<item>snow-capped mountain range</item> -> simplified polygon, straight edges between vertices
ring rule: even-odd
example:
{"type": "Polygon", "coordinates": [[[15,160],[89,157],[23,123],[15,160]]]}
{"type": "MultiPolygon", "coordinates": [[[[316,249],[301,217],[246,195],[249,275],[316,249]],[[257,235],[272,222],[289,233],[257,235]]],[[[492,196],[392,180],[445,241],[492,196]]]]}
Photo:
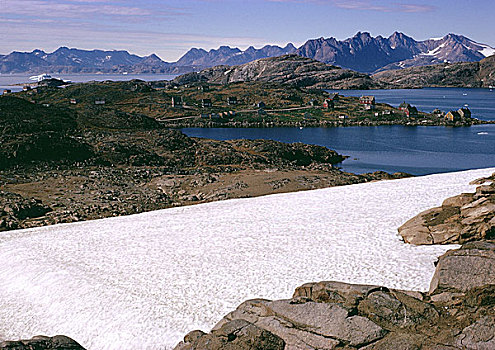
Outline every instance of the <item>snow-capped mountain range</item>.
{"type": "Polygon", "coordinates": [[[275,57],[287,54],[294,54],[365,73],[369,73],[392,69],[400,69],[409,67],[449,62],[475,62],[495,54],[495,49],[485,44],[478,43],[462,35],[450,34],[443,37],[419,41],[397,31],[387,38],[380,36],[374,37],[366,32],[358,32],[355,36],[341,41],[332,37],[307,40],[299,49],[290,43],[283,47],[267,45],[259,49],[253,47],[243,50],[226,46],[210,50],[192,48],[176,62],[165,62],[155,55],[143,57],[131,54],[126,51],[81,50],[62,47],[52,53],[36,50],[29,52],[13,52],[7,55],[0,55],[0,73],[38,72],[42,71],[57,72],[96,72],[117,73],[125,71],[135,73],[181,73],[219,65],[239,65],[263,58],[275,57]]]}

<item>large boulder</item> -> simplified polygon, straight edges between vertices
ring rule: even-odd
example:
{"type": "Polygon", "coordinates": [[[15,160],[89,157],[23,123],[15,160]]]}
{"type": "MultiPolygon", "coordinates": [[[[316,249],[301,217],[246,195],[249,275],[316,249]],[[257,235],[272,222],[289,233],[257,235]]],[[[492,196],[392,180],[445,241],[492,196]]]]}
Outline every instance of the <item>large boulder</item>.
{"type": "Polygon", "coordinates": [[[452,292],[465,292],[473,288],[489,284],[495,284],[495,241],[481,241],[467,243],[459,249],[449,251],[440,257],[430,287],[430,294],[438,294],[445,291],[452,292]]]}
{"type": "Polygon", "coordinates": [[[406,243],[418,245],[431,244],[438,244],[463,243],[471,241],[490,239],[495,238],[495,182],[494,184],[495,174],[492,177],[483,179],[479,181],[481,185],[477,188],[475,193],[464,193],[447,199],[443,202],[441,207],[429,209],[419,214],[402,225],[399,229],[399,233],[406,243]]]}

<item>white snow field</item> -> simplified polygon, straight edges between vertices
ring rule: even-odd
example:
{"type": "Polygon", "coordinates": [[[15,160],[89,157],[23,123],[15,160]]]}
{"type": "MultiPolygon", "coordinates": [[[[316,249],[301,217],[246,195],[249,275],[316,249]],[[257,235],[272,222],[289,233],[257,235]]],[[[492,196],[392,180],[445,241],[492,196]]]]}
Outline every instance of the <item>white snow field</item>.
{"type": "Polygon", "coordinates": [[[261,297],[271,299],[289,298],[296,287],[306,282],[328,280],[384,285],[395,288],[427,290],[434,271],[434,260],[453,246],[411,246],[401,241],[396,230],[401,224],[421,211],[440,204],[447,197],[475,189],[469,181],[494,173],[495,168],[491,168],[388,181],[377,182],[247,199],[240,199],[169,209],[124,217],[0,233],[0,340],[26,338],[39,334],[50,335],[63,334],[71,337],[89,349],[161,349],[173,347],[187,332],[197,328],[207,331],[227,313],[247,299],[261,297]]]}

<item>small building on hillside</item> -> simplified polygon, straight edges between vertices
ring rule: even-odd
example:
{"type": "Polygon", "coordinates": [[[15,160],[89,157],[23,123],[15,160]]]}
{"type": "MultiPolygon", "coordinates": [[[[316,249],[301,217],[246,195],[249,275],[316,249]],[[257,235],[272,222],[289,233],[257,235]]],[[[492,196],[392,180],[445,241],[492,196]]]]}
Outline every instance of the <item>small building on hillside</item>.
{"type": "Polygon", "coordinates": [[[323,103],[323,108],[326,109],[333,109],[334,107],[334,101],[330,99],[325,99],[325,101],[323,103]]]}
{"type": "Polygon", "coordinates": [[[334,102],[339,101],[340,97],[339,93],[333,93],[331,94],[330,95],[330,100],[334,101],[336,101],[334,102]]]}
{"type": "Polygon", "coordinates": [[[418,116],[418,111],[416,107],[412,106],[408,106],[404,112],[407,117],[414,118],[418,116]]]}
{"type": "Polygon", "coordinates": [[[359,102],[365,106],[363,107],[367,110],[373,110],[375,107],[375,97],[373,96],[361,96],[359,102]]]}
{"type": "Polygon", "coordinates": [[[412,117],[410,118],[416,117],[418,116],[418,112],[417,108],[405,102],[404,102],[399,105],[399,110],[400,110],[408,117],[412,117]]]}
{"type": "Polygon", "coordinates": [[[10,94],[12,91],[9,89],[4,89],[3,92],[4,96],[6,94],[10,94]]]}
{"type": "Polygon", "coordinates": [[[462,108],[457,111],[461,118],[464,119],[470,119],[471,117],[471,110],[470,112],[469,108],[462,108]]]}
{"type": "Polygon", "coordinates": [[[367,105],[367,104],[371,105],[375,105],[375,97],[373,96],[361,96],[359,102],[362,104],[367,105]]]}
{"type": "Polygon", "coordinates": [[[77,99],[73,98],[71,99],[70,100],[70,104],[77,104],[79,101],[77,99]]]}
{"type": "Polygon", "coordinates": [[[94,104],[97,105],[104,105],[106,104],[106,100],[103,98],[98,98],[97,100],[96,98],[94,104]]]}
{"type": "Polygon", "coordinates": [[[229,105],[237,105],[238,103],[237,97],[233,96],[229,96],[227,99],[228,106],[229,105]]]}
{"type": "Polygon", "coordinates": [[[201,100],[201,104],[202,108],[208,108],[212,107],[212,103],[211,99],[206,99],[206,98],[201,100]]]}
{"type": "Polygon", "coordinates": [[[32,89],[31,86],[27,85],[25,86],[23,86],[23,91],[30,91],[32,89]]]}
{"type": "Polygon", "coordinates": [[[172,107],[182,107],[183,103],[182,97],[180,96],[173,96],[171,100],[172,107]]]}
{"type": "Polygon", "coordinates": [[[460,114],[456,111],[450,111],[445,115],[444,119],[447,121],[452,122],[460,121],[461,119],[461,118],[460,114]]]}
{"type": "Polygon", "coordinates": [[[259,101],[256,105],[257,108],[263,109],[267,106],[266,105],[263,101],[259,101]]]}

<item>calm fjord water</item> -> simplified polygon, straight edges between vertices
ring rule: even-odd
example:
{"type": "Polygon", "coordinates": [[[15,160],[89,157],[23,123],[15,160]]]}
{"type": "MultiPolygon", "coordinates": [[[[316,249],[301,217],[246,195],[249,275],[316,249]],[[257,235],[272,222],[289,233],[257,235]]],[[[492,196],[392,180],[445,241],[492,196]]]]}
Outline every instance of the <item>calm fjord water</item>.
{"type": "MultiPolygon", "coordinates": [[[[454,128],[450,127],[418,127],[396,126],[328,128],[312,128],[224,129],[220,128],[206,129],[190,128],[182,130],[189,136],[202,137],[223,140],[240,138],[257,139],[269,139],[286,142],[300,142],[325,146],[350,157],[341,164],[343,170],[355,173],[373,172],[379,170],[390,172],[400,171],[418,175],[446,172],[495,166],[495,125],[480,125],[478,126],[454,128]]],[[[422,111],[430,112],[437,108],[446,111],[468,106],[476,118],[484,120],[495,120],[495,89],[437,88],[419,89],[379,90],[327,90],[331,92],[338,92],[345,96],[374,95],[378,103],[386,103],[396,107],[404,101],[416,106],[422,111]]]]}
{"type": "MultiPolygon", "coordinates": [[[[381,170],[390,172],[401,171],[419,175],[495,166],[495,125],[481,125],[470,127],[457,128],[437,127],[416,127],[394,126],[333,128],[307,128],[239,129],[217,128],[206,129],[194,128],[182,129],[188,135],[223,140],[239,138],[260,139],[271,139],[286,142],[301,142],[325,146],[350,157],[342,163],[342,168],[348,172],[360,173],[381,170]]],[[[437,108],[444,110],[456,109],[468,105],[476,118],[487,120],[495,120],[495,89],[438,88],[426,88],[424,89],[377,90],[329,90],[347,96],[374,95],[378,103],[387,103],[396,107],[404,101],[416,105],[420,111],[430,112],[437,108]]],[[[140,75],[92,74],[64,75],[53,75],[76,82],[111,80],[122,80],[139,79],[147,81],[172,79],[176,76],[158,75],[140,75]]],[[[15,91],[21,90],[21,86],[11,85],[30,81],[27,75],[0,75],[0,94],[6,86],[15,91]]]]}
{"type": "Polygon", "coordinates": [[[349,157],[340,166],[346,171],[356,173],[372,172],[379,170],[390,172],[396,172],[400,171],[418,175],[446,172],[495,166],[495,124],[456,128],[448,127],[428,127],[386,126],[364,127],[321,128],[187,128],[182,131],[189,136],[225,140],[242,138],[251,139],[270,139],[285,142],[300,142],[325,146],[349,157]]]}
{"type": "Polygon", "coordinates": [[[495,89],[481,88],[425,88],[423,89],[406,89],[384,90],[326,90],[330,92],[337,92],[345,96],[351,96],[374,95],[378,103],[386,103],[396,107],[404,101],[417,107],[421,111],[432,112],[436,107],[444,111],[455,110],[465,106],[470,108],[474,117],[484,120],[495,120],[495,89]]]}

